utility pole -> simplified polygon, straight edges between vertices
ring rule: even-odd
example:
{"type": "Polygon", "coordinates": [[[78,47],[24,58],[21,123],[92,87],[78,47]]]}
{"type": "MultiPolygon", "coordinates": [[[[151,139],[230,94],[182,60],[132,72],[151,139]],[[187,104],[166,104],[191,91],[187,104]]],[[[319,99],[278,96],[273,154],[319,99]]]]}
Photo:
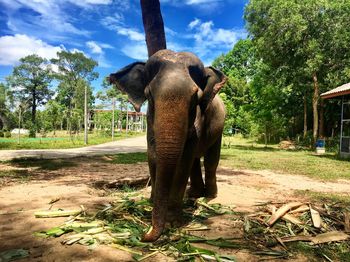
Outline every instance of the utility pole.
{"type": "Polygon", "coordinates": [[[19,106],[19,121],[18,136],[18,144],[20,144],[20,136],[21,122],[21,106],[19,106]]]}
{"type": "Polygon", "coordinates": [[[84,144],[87,145],[88,143],[88,114],[87,97],[87,84],[85,84],[84,101],[84,144]]]}
{"type": "Polygon", "coordinates": [[[128,128],[129,122],[128,107],[128,102],[126,102],[126,136],[128,133],[128,128]]]}
{"type": "Polygon", "coordinates": [[[114,141],[114,136],[115,128],[114,130],[115,126],[115,97],[113,97],[112,100],[112,141],[114,141]]]}

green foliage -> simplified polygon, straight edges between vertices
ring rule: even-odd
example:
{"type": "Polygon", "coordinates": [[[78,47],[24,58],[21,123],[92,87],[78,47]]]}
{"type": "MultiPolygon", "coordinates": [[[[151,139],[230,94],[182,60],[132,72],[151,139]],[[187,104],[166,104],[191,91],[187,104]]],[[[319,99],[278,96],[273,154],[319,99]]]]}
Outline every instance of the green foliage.
{"type": "Polygon", "coordinates": [[[47,60],[36,55],[30,55],[20,59],[21,64],[14,67],[11,75],[7,77],[7,81],[12,89],[15,97],[23,111],[30,106],[31,110],[31,119],[30,117],[31,125],[31,136],[35,137],[37,128],[36,127],[36,114],[38,106],[44,105],[49,100],[53,93],[50,89],[50,85],[52,78],[51,71],[47,60]]]}
{"type": "Polygon", "coordinates": [[[249,82],[257,64],[255,57],[255,51],[251,41],[247,39],[238,41],[231,51],[226,54],[219,57],[213,62],[213,66],[219,69],[228,76],[228,80],[226,84],[222,89],[220,95],[223,100],[226,107],[226,119],[224,131],[225,134],[229,134],[239,132],[246,134],[250,133],[250,128],[252,124],[251,119],[246,112],[247,111],[240,109],[245,105],[251,103],[251,98],[249,89],[250,87],[249,82]],[[249,123],[242,123],[245,121],[249,121],[249,123]]]}
{"type": "MultiPolygon", "coordinates": [[[[274,1],[266,0],[251,0],[245,10],[245,18],[247,22],[247,28],[257,51],[257,55],[266,66],[268,70],[264,70],[259,78],[263,83],[261,88],[265,89],[266,85],[270,85],[277,97],[279,106],[283,108],[284,113],[278,112],[281,117],[285,117],[284,121],[289,127],[292,123],[292,130],[288,130],[289,135],[295,136],[302,131],[303,105],[302,101],[305,96],[308,101],[313,100],[314,105],[313,110],[314,119],[318,124],[318,112],[317,108],[319,97],[319,91],[316,87],[317,84],[322,92],[350,81],[349,72],[350,59],[345,50],[350,50],[350,25],[348,14],[350,9],[348,3],[342,0],[325,0],[321,1],[313,0],[300,1],[286,0],[278,0],[274,1]]],[[[325,121],[334,128],[337,122],[334,118],[334,114],[328,114],[325,121]]],[[[263,104],[271,99],[262,97],[263,104]]],[[[314,136],[319,129],[314,124],[314,136]]],[[[306,105],[310,108],[310,101],[306,105]]]]}
{"type": "Polygon", "coordinates": [[[89,108],[91,108],[94,101],[94,97],[92,93],[92,89],[90,82],[98,78],[98,73],[94,71],[94,70],[98,63],[92,59],[87,57],[82,52],[74,52],[62,51],[57,53],[58,59],[52,59],[51,62],[58,67],[58,71],[54,75],[59,82],[57,90],[57,100],[59,104],[63,106],[66,110],[62,110],[64,116],[65,114],[67,129],[75,133],[79,131],[83,123],[84,115],[83,116],[84,108],[84,102],[85,88],[87,91],[89,108]]]}

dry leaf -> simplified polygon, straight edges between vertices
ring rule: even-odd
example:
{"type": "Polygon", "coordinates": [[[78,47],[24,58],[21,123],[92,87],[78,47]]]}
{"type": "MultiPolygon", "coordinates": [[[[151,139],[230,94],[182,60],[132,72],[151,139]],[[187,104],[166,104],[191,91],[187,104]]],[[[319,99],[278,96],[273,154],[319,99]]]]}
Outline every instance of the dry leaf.
{"type": "Polygon", "coordinates": [[[319,212],[312,208],[310,204],[310,212],[313,224],[314,227],[316,228],[320,228],[322,223],[322,220],[320,215],[319,212]]]}
{"type": "Polygon", "coordinates": [[[305,205],[303,205],[295,209],[288,212],[289,214],[302,213],[309,210],[309,206],[305,205]]]}
{"type": "Polygon", "coordinates": [[[306,241],[310,242],[311,241],[313,237],[311,236],[304,236],[298,235],[300,236],[295,236],[285,237],[281,238],[281,241],[284,243],[289,242],[302,241],[306,241]]]}
{"type": "Polygon", "coordinates": [[[280,218],[284,216],[288,211],[294,208],[296,208],[304,204],[300,202],[292,202],[284,205],[275,212],[270,218],[267,223],[271,226],[280,218]]]}
{"type": "Polygon", "coordinates": [[[287,214],[286,214],[281,218],[283,219],[294,224],[299,225],[303,224],[303,222],[298,218],[294,216],[289,214],[288,212],[287,214]]]}
{"type": "Polygon", "coordinates": [[[344,212],[344,228],[345,232],[349,233],[350,231],[350,213],[348,212],[344,212]]]}
{"type": "Polygon", "coordinates": [[[343,232],[337,231],[331,231],[333,232],[329,232],[321,234],[320,234],[312,238],[311,241],[314,244],[319,244],[332,242],[337,241],[343,241],[349,239],[350,236],[347,234],[343,232]]]}

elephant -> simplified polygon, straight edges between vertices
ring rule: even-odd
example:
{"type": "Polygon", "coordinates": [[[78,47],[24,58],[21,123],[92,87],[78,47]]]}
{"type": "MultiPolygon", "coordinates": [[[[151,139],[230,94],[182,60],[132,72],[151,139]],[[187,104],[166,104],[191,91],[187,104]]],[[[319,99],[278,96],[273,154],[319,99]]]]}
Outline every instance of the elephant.
{"type": "Polygon", "coordinates": [[[221,142],[225,117],[225,108],[223,102],[217,94],[225,83],[227,78],[222,72],[211,67],[205,67],[199,58],[190,52],[176,52],[165,49],[157,52],[150,57],[147,62],[135,62],[110,75],[109,82],[128,95],[129,100],[138,113],[144,101],[148,100],[147,119],[147,128],[148,162],[151,181],[151,200],[153,204],[151,229],[143,236],[142,241],[147,242],[152,242],[158,239],[165,227],[165,222],[177,222],[182,214],[182,203],[188,181],[190,177],[189,197],[197,198],[203,196],[213,199],[217,195],[216,172],[220,156],[221,142]],[[200,157],[204,157],[205,180],[203,182],[200,157]]]}

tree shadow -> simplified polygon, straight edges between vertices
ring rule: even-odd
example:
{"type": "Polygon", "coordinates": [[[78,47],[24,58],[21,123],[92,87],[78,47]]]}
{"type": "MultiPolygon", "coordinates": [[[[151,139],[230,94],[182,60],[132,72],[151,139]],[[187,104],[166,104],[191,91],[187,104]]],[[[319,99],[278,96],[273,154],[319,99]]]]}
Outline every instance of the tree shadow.
{"type": "Polygon", "coordinates": [[[224,146],[221,148],[226,149],[234,149],[248,151],[260,151],[267,152],[280,151],[283,149],[279,149],[274,147],[269,146],[265,147],[258,147],[250,145],[231,145],[230,147],[224,146]]]}
{"type": "Polygon", "coordinates": [[[346,162],[350,162],[350,159],[340,157],[340,155],[338,154],[325,154],[321,155],[321,154],[312,153],[311,155],[318,158],[323,159],[328,159],[333,160],[346,162]]]}
{"type": "Polygon", "coordinates": [[[22,158],[18,159],[14,159],[8,162],[12,165],[16,167],[25,168],[36,168],[40,170],[50,170],[50,171],[62,169],[62,168],[73,167],[77,166],[77,164],[75,161],[71,161],[63,159],[46,159],[26,158],[22,158]]]}

